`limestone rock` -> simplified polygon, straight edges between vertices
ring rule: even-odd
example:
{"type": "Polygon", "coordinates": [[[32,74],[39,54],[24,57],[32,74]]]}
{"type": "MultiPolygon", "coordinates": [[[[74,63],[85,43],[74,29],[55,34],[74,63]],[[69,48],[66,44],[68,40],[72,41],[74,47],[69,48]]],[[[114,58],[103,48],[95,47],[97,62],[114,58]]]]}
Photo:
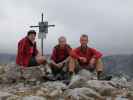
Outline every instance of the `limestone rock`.
{"type": "Polygon", "coordinates": [[[43,97],[35,96],[26,96],[21,99],[23,100],[47,100],[43,97]]]}
{"type": "Polygon", "coordinates": [[[64,96],[65,94],[66,98],[69,98],[71,100],[104,100],[104,97],[103,97],[98,93],[93,90],[92,89],[83,87],[84,88],[80,88],[70,89],[66,90],[64,96]]]}
{"type": "Polygon", "coordinates": [[[0,100],[5,100],[9,97],[13,95],[14,94],[7,93],[9,92],[4,92],[0,91],[0,100]]]}
{"type": "Polygon", "coordinates": [[[102,81],[94,80],[91,80],[87,81],[87,87],[92,89],[98,92],[102,95],[106,96],[110,96],[115,89],[115,88],[110,85],[108,81],[102,81]]]}

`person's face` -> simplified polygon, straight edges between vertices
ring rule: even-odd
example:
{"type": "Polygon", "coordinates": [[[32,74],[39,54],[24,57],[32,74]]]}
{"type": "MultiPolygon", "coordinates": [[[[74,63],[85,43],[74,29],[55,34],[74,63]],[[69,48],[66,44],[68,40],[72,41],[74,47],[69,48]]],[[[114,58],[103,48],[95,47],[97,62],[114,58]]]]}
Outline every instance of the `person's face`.
{"type": "Polygon", "coordinates": [[[35,34],[30,34],[28,37],[33,43],[35,40],[36,35],[35,34]]]}
{"type": "Polygon", "coordinates": [[[59,42],[60,47],[64,47],[66,44],[66,39],[62,38],[60,38],[58,42],[59,42]]]}
{"type": "Polygon", "coordinates": [[[87,46],[88,42],[88,38],[86,37],[82,37],[81,36],[80,41],[81,46],[87,46]]]}

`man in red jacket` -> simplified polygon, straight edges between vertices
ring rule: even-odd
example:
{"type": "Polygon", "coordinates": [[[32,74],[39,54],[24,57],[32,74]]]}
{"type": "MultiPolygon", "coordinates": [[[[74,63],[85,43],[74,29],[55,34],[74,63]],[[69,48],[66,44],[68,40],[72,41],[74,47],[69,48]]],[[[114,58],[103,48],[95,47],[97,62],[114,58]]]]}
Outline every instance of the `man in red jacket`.
{"type": "Polygon", "coordinates": [[[71,55],[72,59],[71,57],[71,62],[70,64],[72,65],[69,65],[70,72],[74,72],[76,68],[76,66],[74,62],[73,64],[73,59],[74,61],[76,60],[79,64],[81,68],[86,69],[92,71],[94,71],[96,69],[98,76],[100,76],[100,75],[103,71],[103,65],[101,60],[102,54],[100,52],[93,48],[88,47],[88,41],[89,43],[88,36],[84,34],[80,37],[80,42],[81,46],[77,48],[72,50],[71,55]]]}
{"type": "Polygon", "coordinates": [[[28,31],[27,36],[20,40],[18,44],[18,48],[16,60],[16,64],[20,65],[22,68],[33,66],[36,66],[41,64],[45,64],[46,62],[46,61],[45,57],[40,55],[37,49],[35,40],[36,34],[37,33],[33,30],[29,30],[31,31],[28,31]]]}
{"type": "Polygon", "coordinates": [[[58,41],[58,45],[56,45],[53,49],[53,51],[51,57],[51,62],[50,67],[51,65],[52,72],[55,77],[56,75],[58,80],[58,76],[62,75],[60,76],[64,77],[62,76],[66,74],[64,73],[67,72],[67,68],[68,69],[66,64],[68,64],[70,52],[71,51],[71,47],[68,45],[65,37],[61,36],[62,37],[59,37],[58,41]]]}

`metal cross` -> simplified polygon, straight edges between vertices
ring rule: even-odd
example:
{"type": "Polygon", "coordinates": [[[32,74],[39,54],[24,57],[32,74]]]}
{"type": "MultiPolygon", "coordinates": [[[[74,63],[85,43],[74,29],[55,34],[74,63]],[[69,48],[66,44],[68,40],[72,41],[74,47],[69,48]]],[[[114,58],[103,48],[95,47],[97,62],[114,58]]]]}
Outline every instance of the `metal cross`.
{"type": "Polygon", "coordinates": [[[41,46],[42,56],[43,54],[43,39],[46,38],[46,34],[48,33],[48,28],[51,27],[55,27],[55,25],[48,25],[48,21],[44,21],[43,18],[43,12],[42,15],[41,22],[37,23],[39,24],[35,26],[30,26],[30,28],[37,27],[39,27],[39,32],[38,36],[40,40],[41,38],[41,46]]]}

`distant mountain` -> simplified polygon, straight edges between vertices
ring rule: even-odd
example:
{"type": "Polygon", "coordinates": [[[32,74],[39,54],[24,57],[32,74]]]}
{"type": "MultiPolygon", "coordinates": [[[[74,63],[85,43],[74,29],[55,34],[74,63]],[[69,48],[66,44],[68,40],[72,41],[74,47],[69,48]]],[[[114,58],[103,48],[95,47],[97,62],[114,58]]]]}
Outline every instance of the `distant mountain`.
{"type": "MultiPolygon", "coordinates": [[[[16,58],[16,55],[14,54],[1,53],[0,54],[0,64],[8,64],[12,62],[15,62],[16,58]]],[[[50,57],[48,56],[50,55],[46,55],[46,58],[50,57]]]]}
{"type": "Polygon", "coordinates": [[[16,55],[14,54],[12,54],[0,53],[0,64],[9,64],[7,63],[15,62],[16,55]]]}
{"type": "MultiPolygon", "coordinates": [[[[116,55],[106,56],[102,58],[104,64],[104,68],[106,73],[113,74],[113,75],[116,74],[123,73],[130,76],[131,77],[133,77],[133,53],[132,55],[128,55],[124,54],[126,55],[116,55]]],[[[7,64],[13,62],[15,62],[16,55],[14,54],[0,54],[0,64],[7,64]]],[[[49,58],[49,55],[47,55],[46,58],[49,58]]]]}
{"type": "Polygon", "coordinates": [[[110,74],[117,75],[121,73],[125,74],[131,77],[133,77],[133,54],[131,55],[115,55],[103,57],[103,61],[105,69],[105,72],[110,74]]]}

